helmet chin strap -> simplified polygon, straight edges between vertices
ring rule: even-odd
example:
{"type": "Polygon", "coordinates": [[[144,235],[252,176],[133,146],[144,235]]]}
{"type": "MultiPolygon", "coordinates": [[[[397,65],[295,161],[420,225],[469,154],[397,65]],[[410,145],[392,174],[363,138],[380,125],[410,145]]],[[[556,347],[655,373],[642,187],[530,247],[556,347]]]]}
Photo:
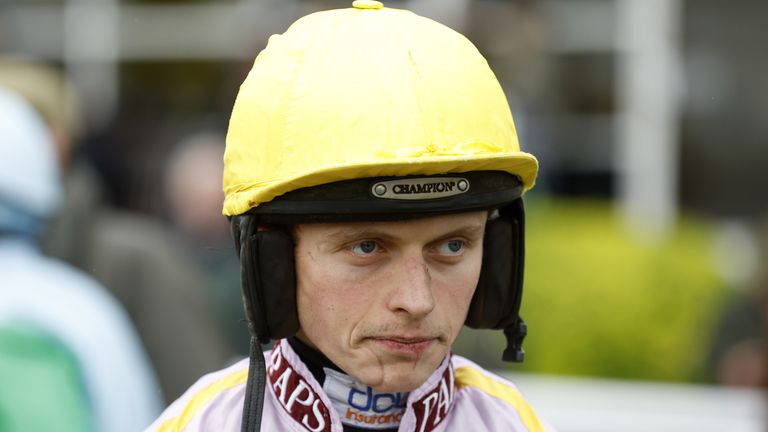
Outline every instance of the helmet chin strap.
{"type": "Polygon", "coordinates": [[[241,427],[241,432],[256,432],[261,430],[261,422],[266,386],[266,365],[261,345],[256,337],[252,335],[250,339],[250,359],[245,394],[241,427]]]}

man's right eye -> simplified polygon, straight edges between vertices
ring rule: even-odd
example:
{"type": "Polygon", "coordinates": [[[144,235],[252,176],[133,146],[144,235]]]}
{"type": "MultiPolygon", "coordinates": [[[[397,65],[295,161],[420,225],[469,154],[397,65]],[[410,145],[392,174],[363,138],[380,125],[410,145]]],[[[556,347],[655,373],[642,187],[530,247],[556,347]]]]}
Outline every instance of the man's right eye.
{"type": "Polygon", "coordinates": [[[370,240],[364,240],[353,245],[351,250],[355,255],[362,256],[366,256],[378,251],[380,246],[374,241],[370,240]]]}

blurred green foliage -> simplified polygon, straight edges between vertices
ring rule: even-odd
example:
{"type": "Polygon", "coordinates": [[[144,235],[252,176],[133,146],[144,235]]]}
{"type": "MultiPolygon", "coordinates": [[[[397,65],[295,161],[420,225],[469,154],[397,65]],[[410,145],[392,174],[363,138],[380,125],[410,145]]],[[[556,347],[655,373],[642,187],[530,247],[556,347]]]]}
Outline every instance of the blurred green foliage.
{"type": "MultiPolygon", "coordinates": [[[[527,223],[525,292],[521,314],[529,326],[529,336],[525,339],[526,361],[521,365],[511,366],[516,370],[544,373],[658,380],[699,381],[708,379],[704,369],[712,331],[728,292],[712,267],[712,230],[705,222],[683,216],[671,234],[659,244],[644,244],[631,236],[608,202],[547,200],[538,199],[525,202],[527,223]]],[[[456,345],[456,352],[481,359],[493,352],[492,367],[501,365],[497,362],[504,345],[499,334],[466,330],[456,345]]]]}

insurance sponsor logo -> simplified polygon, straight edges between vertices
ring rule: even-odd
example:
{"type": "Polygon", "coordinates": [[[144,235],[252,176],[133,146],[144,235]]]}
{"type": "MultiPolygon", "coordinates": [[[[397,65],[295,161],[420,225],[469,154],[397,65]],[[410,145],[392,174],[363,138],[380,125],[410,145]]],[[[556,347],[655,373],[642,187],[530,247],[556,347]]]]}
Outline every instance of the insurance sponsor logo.
{"type": "Polygon", "coordinates": [[[349,376],[334,370],[325,368],[326,377],[323,387],[344,424],[370,429],[383,429],[397,427],[401,421],[406,408],[408,393],[393,393],[377,392],[370,387],[357,382],[349,376]]]}

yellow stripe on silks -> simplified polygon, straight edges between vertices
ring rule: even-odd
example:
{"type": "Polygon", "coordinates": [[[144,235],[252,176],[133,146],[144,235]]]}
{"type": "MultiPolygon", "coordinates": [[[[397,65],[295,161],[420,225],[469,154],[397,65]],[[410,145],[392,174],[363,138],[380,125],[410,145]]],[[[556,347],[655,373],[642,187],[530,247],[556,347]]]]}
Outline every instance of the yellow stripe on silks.
{"type": "Polygon", "coordinates": [[[487,394],[510,404],[518,413],[522,421],[528,430],[532,432],[544,432],[544,428],[533,409],[515,388],[492,379],[488,377],[478,370],[471,367],[466,366],[455,369],[455,374],[456,384],[459,389],[463,387],[475,387],[487,394]]]}
{"type": "Polygon", "coordinates": [[[159,427],[158,432],[178,432],[183,430],[186,426],[203,407],[212,399],[221,392],[238,385],[246,382],[247,379],[248,369],[235,372],[219,380],[212,383],[192,397],[179,415],[166,421],[159,427]]]}

